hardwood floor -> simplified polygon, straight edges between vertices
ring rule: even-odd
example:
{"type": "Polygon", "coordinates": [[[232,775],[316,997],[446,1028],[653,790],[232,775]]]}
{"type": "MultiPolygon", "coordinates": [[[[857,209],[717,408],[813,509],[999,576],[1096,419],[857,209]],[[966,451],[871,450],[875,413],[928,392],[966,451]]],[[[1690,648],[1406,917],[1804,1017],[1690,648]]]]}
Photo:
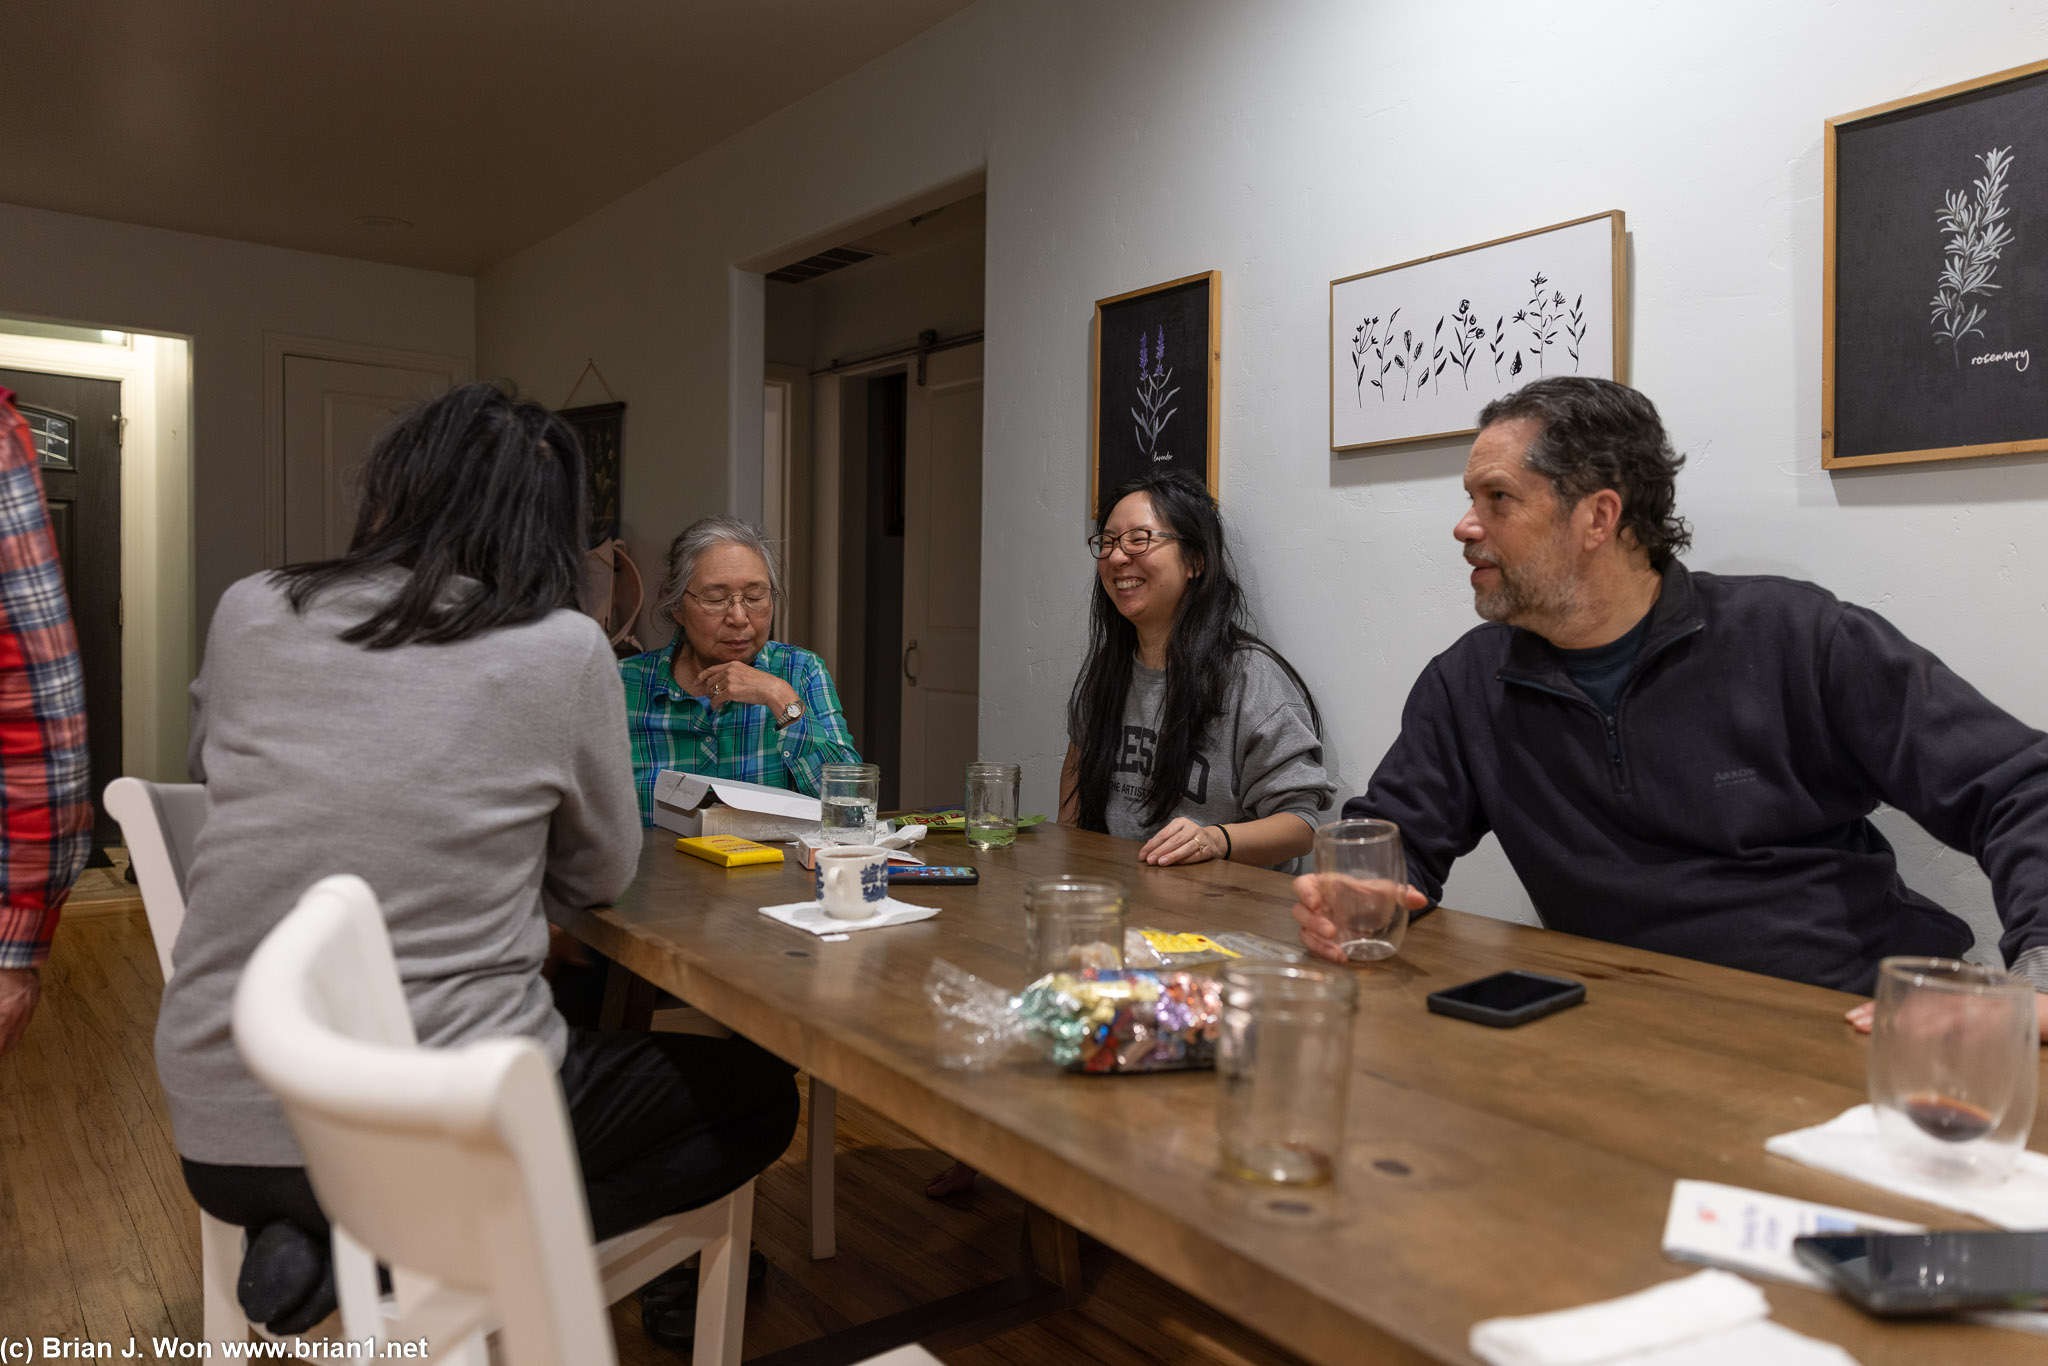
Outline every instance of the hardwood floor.
{"type": "MultiPolygon", "coordinates": [[[[113,1343],[117,1356],[132,1335],[148,1361],[151,1336],[194,1338],[200,1326],[196,1214],[182,1183],[150,1051],[161,981],[140,904],[116,880],[68,913],[45,977],[44,1001],[22,1045],[0,1064],[0,1338],[45,1335],[113,1343]]],[[[752,1357],[1000,1278],[1018,1270],[1025,1206],[986,1179],[967,1194],[940,1202],[925,1199],[922,1185],[947,1159],[843,1095],[838,1112],[838,1256],[819,1263],[808,1259],[807,1190],[801,1138],[758,1184],[756,1241],[772,1263],[768,1281],[749,1298],[745,1354],[752,1357]]],[[[1084,1296],[1076,1307],[943,1356],[956,1366],[1067,1366],[1074,1361],[1212,1366],[1288,1366],[1294,1358],[1106,1248],[1083,1240],[1084,1296]]],[[[673,1366],[678,1358],[645,1338],[631,1300],[613,1310],[622,1366],[673,1366]]]]}

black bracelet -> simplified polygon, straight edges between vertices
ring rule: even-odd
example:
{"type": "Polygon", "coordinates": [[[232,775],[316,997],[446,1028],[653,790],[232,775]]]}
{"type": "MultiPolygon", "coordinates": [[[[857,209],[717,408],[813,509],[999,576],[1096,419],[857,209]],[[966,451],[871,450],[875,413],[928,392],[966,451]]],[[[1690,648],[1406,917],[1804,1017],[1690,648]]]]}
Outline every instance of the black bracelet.
{"type": "Polygon", "coordinates": [[[1230,834],[1226,825],[1220,824],[1215,827],[1223,835],[1225,842],[1224,860],[1228,861],[1232,855],[1232,843],[1230,834]]]}

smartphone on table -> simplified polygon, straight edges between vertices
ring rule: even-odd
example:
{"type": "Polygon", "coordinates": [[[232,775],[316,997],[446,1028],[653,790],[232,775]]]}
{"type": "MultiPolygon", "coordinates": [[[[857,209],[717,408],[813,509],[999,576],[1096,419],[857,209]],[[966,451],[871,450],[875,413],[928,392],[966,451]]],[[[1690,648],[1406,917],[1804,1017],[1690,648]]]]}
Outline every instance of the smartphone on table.
{"type": "Polygon", "coordinates": [[[1521,970],[1510,970],[1427,995],[1426,1002],[1429,1011],[1500,1028],[1518,1026],[1584,1001],[1587,992],[1582,982],[1521,970]]]}
{"type": "Polygon", "coordinates": [[[978,883],[978,869],[969,866],[903,865],[891,864],[888,869],[887,879],[890,884],[935,885],[972,885],[978,883]]]}
{"type": "Polygon", "coordinates": [[[1972,1309],[2037,1310],[2048,1306],[2048,1232],[1988,1231],[1805,1235],[1793,1240],[1794,1254],[1867,1313],[1888,1317],[1937,1315],[1972,1309]]]}

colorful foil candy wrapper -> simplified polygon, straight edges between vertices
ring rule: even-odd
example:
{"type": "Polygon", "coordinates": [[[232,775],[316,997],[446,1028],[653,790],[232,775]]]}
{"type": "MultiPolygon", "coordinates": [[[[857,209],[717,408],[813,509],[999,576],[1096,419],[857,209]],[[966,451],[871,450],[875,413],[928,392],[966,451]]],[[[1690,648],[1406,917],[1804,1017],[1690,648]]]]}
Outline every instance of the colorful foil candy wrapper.
{"type": "Polygon", "coordinates": [[[1012,1011],[1037,1046],[1055,1063],[1073,1071],[1095,1074],[1213,1068],[1221,1007],[1220,985],[1215,979],[1183,972],[1085,969],[1051,974],[1030,985],[1012,1003],[1012,1011]]]}

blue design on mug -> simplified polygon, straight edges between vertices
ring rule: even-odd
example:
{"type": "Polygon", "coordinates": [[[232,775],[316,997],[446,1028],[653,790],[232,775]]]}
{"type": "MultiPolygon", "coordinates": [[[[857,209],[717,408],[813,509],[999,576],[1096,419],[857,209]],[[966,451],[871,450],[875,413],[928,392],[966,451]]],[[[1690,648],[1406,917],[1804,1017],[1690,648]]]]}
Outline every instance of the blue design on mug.
{"type": "Polygon", "coordinates": [[[879,903],[887,897],[887,864],[884,862],[867,866],[861,869],[862,901],[872,903],[879,903]]]}
{"type": "Polygon", "coordinates": [[[824,888],[825,860],[821,858],[814,858],[814,899],[822,904],[825,895],[824,888]]]}

